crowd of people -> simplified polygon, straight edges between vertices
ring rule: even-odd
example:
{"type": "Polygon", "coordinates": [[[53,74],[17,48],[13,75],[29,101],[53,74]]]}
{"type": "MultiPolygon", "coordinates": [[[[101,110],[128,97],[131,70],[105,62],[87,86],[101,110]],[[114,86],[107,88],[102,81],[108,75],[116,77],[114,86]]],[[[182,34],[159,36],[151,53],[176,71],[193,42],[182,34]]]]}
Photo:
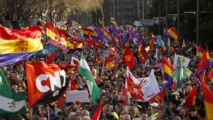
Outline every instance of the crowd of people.
{"type": "MultiPolygon", "coordinates": [[[[164,56],[170,59],[171,63],[173,63],[175,54],[183,55],[191,59],[190,63],[188,67],[193,73],[187,78],[183,80],[182,89],[177,90],[169,88],[166,89],[166,95],[160,103],[154,102],[155,103],[141,102],[134,98],[130,98],[122,96],[122,84],[125,84],[125,74],[127,67],[121,58],[122,54],[122,46],[112,46],[118,49],[119,56],[111,56],[118,62],[117,69],[111,69],[107,67],[103,67],[103,59],[108,53],[108,46],[104,45],[102,48],[94,47],[84,47],[82,52],[74,55],[69,55],[65,52],[56,48],[55,53],[54,62],[55,64],[70,63],[71,57],[74,56],[80,60],[80,54],[83,53],[87,61],[92,72],[96,74],[98,82],[96,81],[98,86],[102,92],[101,98],[100,98],[95,105],[92,101],[85,103],[79,103],[77,106],[76,103],[65,103],[63,110],[57,110],[51,104],[47,105],[41,105],[28,109],[28,113],[24,115],[8,116],[2,116],[2,119],[23,119],[44,120],[48,119],[53,120],[90,120],[94,113],[102,102],[104,101],[104,103],[100,117],[100,120],[205,120],[206,118],[202,92],[198,86],[195,103],[189,107],[186,107],[183,102],[186,97],[192,90],[197,85],[197,81],[194,73],[195,73],[199,60],[199,59],[196,55],[196,50],[191,41],[186,41],[184,46],[180,40],[179,44],[171,44],[171,46],[165,45],[166,49],[161,49],[155,42],[154,50],[149,53],[149,64],[147,65],[142,64],[137,58],[138,46],[131,41],[129,48],[134,52],[135,60],[135,65],[132,71],[131,71],[136,78],[148,77],[152,69],[154,69],[154,73],[160,89],[164,79],[164,75],[161,68],[152,67],[157,63],[162,63],[161,56],[164,56]],[[98,55],[101,60],[100,62],[96,62],[96,55],[98,55]],[[158,49],[158,55],[156,58],[156,49],[158,49]]],[[[18,92],[27,91],[27,84],[25,64],[28,61],[46,61],[48,55],[36,55],[22,62],[2,67],[1,69],[7,77],[8,85],[12,87],[13,92],[18,92]]],[[[78,90],[83,90],[88,89],[86,82],[86,79],[76,72],[75,75],[74,81],[78,86],[78,90]]],[[[209,86],[213,91],[213,86],[209,80],[206,80],[209,86]]],[[[148,46],[150,41],[145,41],[146,46],[148,46]]],[[[164,41],[167,42],[167,38],[165,37],[164,41]]]]}

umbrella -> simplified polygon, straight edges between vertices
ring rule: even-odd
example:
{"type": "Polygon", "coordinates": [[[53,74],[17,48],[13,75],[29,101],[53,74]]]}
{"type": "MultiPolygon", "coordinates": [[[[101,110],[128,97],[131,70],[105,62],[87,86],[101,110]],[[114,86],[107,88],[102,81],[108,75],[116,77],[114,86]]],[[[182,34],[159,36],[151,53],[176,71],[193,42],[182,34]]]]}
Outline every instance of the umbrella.
{"type": "MultiPolygon", "coordinates": [[[[156,68],[162,68],[163,66],[163,64],[162,63],[158,63],[153,66],[156,68]]],[[[172,64],[173,70],[176,70],[177,68],[177,66],[173,65],[172,64]]]]}

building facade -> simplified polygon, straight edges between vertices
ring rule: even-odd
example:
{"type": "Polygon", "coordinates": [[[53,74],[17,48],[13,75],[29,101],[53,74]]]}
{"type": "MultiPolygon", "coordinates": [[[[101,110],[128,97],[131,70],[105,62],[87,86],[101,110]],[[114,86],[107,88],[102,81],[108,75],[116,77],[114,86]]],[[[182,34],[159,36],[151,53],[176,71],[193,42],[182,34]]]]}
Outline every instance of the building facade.
{"type": "Polygon", "coordinates": [[[105,0],[103,6],[104,17],[105,25],[110,25],[110,18],[113,17],[114,17],[118,25],[131,24],[135,23],[134,22],[134,21],[138,21],[142,19],[145,19],[149,13],[148,12],[151,4],[151,0],[105,0]]]}

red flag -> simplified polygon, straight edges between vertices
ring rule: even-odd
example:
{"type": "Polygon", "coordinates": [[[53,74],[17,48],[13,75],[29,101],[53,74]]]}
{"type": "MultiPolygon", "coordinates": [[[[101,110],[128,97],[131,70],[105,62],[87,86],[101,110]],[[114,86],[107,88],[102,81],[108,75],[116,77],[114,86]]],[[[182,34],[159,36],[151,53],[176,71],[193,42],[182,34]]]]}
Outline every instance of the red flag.
{"type": "Polygon", "coordinates": [[[59,98],[58,100],[50,104],[53,105],[55,107],[56,107],[61,110],[63,109],[65,101],[66,101],[66,90],[59,98]]]}
{"type": "Polygon", "coordinates": [[[45,104],[50,103],[57,100],[60,95],[66,90],[69,81],[66,78],[66,73],[62,70],[61,70],[59,66],[55,64],[47,64],[42,61],[38,62],[27,62],[26,65],[26,70],[28,86],[28,94],[29,106],[31,107],[37,104],[45,104]],[[60,94],[55,94],[55,92],[59,93],[60,94]]]}
{"type": "Polygon", "coordinates": [[[186,107],[190,107],[190,106],[195,104],[195,100],[197,91],[197,86],[193,88],[193,89],[188,95],[185,99],[185,103],[184,103],[186,107]]]}
{"type": "Polygon", "coordinates": [[[142,84],[143,80],[142,79],[140,83],[136,83],[136,79],[131,73],[128,69],[126,72],[126,79],[127,89],[130,93],[132,98],[136,98],[142,100],[144,100],[144,95],[142,89],[142,84]]]}
{"type": "Polygon", "coordinates": [[[127,47],[125,52],[122,57],[122,58],[125,63],[129,68],[131,71],[134,67],[134,55],[131,49],[127,47]]]}
{"type": "Polygon", "coordinates": [[[19,62],[23,67],[25,65],[24,60],[22,60],[20,61],[19,62]]]}
{"type": "Polygon", "coordinates": [[[49,64],[53,62],[54,58],[54,52],[52,52],[48,58],[46,63],[49,64]]]}
{"type": "Polygon", "coordinates": [[[155,103],[160,103],[164,98],[166,94],[166,90],[162,90],[149,100],[150,103],[157,102],[155,103]]]}
{"type": "Polygon", "coordinates": [[[212,84],[213,82],[213,69],[211,69],[210,73],[209,71],[208,77],[211,81],[212,84]]]}
{"type": "Polygon", "coordinates": [[[91,36],[89,32],[88,35],[88,40],[90,47],[94,47],[94,41],[91,36]]]}
{"type": "Polygon", "coordinates": [[[98,40],[99,41],[94,41],[96,47],[101,48],[102,48],[102,41],[98,40]]]}
{"type": "Polygon", "coordinates": [[[114,60],[109,56],[107,57],[105,57],[104,64],[104,66],[106,66],[112,69],[116,69],[117,65],[117,62],[114,60]]]}
{"type": "Polygon", "coordinates": [[[152,32],[150,35],[150,42],[149,47],[150,45],[150,51],[152,51],[153,50],[154,40],[152,32]]]}
{"type": "Polygon", "coordinates": [[[122,85],[122,96],[127,96],[127,91],[128,93],[127,87],[126,89],[123,83],[122,85]]]}
{"type": "Polygon", "coordinates": [[[117,49],[113,47],[110,46],[108,50],[109,51],[109,55],[113,55],[118,56],[119,55],[117,49]]]}
{"type": "Polygon", "coordinates": [[[100,62],[101,61],[97,53],[95,57],[96,58],[96,62],[100,62]]]}
{"type": "Polygon", "coordinates": [[[141,43],[138,49],[138,57],[140,61],[141,61],[144,65],[147,59],[148,55],[148,54],[145,49],[143,45],[143,43],[141,43]]]}
{"type": "Polygon", "coordinates": [[[93,115],[91,119],[92,120],[99,120],[102,110],[104,103],[103,101],[96,110],[93,115]]]}
{"type": "Polygon", "coordinates": [[[207,56],[208,52],[208,49],[206,49],[201,58],[198,65],[196,73],[198,74],[206,69],[210,67],[210,65],[208,59],[208,54],[207,56]]]}
{"type": "Polygon", "coordinates": [[[75,72],[76,70],[77,72],[78,66],[69,64],[59,64],[58,66],[66,71],[66,74],[69,75],[75,72]]]}
{"type": "Polygon", "coordinates": [[[78,85],[76,84],[74,80],[71,79],[70,82],[71,86],[70,84],[71,87],[69,88],[72,90],[77,90],[78,89],[78,85]]]}

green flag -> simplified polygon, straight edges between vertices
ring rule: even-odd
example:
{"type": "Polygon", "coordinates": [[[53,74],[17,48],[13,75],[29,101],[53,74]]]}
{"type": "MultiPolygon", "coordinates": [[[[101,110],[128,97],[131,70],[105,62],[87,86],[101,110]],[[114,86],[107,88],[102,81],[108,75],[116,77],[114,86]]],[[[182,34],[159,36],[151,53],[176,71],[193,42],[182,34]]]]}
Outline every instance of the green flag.
{"type": "Polygon", "coordinates": [[[81,57],[79,68],[78,70],[79,74],[80,74],[88,79],[87,81],[87,85],[91,96],[94,104],[96,104],[98,98],[99,100],[101,96],[101,91],[98,87],[91,72],[86,60],[85,59],[83,55],[81,57]]]}
{"type": "Polygon", "coordinates": [[[183,68],[182,64],[182,60],[179,60],[179,62],[178,69],[173,72],[173,79],[174,77],[177,81],[177,84],[176,89],[181,88],[182,88],[182,83],[184,78],[185,79],[190,76],[192,72],[187,68],[183,68]]]}
{"type": "Polygon", "coordinates": [[[4,116],[20,114],[26,114],[26,103],[25,98],[27,94],[25,93],[27,92],[14,93],[12,92],[12,88],[8,86],[6,77],[5,76],[1,69],[0,71],[0,102],[1,100],[0,107],[0,116],[4,116]]]}

